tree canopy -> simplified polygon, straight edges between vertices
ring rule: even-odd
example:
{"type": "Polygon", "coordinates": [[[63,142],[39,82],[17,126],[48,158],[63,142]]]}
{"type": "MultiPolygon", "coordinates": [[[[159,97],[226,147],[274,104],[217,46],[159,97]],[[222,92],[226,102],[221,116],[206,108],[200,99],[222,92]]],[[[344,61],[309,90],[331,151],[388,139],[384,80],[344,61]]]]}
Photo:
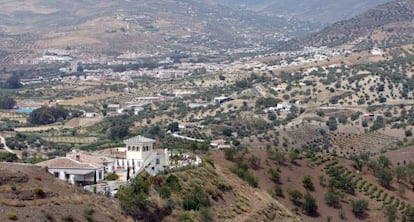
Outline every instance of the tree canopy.
{"type": "Polygon", "coordinates": [[[13,98],[5,96],[0,96],[0,109],[11,109],[16,105],[16,101],[13,98]]]}
{"type": "Polygon", "coordinates": [[[28,120],[31,124],[40,125],[44,125],[53,123],[64,120],[68,117],[69,113],[63,106],[50,107],[44,106],[42,107],[37,109],[32,112],[29,117],[28,120]]]}

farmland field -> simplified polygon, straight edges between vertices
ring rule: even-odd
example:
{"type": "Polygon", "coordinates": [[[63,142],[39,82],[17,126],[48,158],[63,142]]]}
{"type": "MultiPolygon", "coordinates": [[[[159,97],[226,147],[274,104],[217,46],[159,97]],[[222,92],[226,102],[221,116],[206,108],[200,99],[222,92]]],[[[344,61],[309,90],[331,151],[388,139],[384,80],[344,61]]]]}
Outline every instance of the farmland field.
{"type": "Polygon", "coordinates": [[[98,138],[94,137],[45,137],[42,139],[44,139],[49,142],[61,143],[65,143],[82,144],[86,144],[96,142],[98,141],[98,138]]]}

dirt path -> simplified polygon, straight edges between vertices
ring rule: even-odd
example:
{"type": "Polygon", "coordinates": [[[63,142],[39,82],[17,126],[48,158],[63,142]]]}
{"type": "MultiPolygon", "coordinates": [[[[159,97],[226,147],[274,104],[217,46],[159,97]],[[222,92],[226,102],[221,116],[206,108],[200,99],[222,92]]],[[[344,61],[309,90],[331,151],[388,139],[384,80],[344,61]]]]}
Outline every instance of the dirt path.
{"type": "Polygon", "coordinates": [[[19,155],[14,151],[10,149],[7,145],[4,137],[2,136],[0,136],[0,143],[4,144],[4,145],[3,149],[10,153],[15,154],[16,154],[19,159],[21,159],[20,155],[19,155]]]}

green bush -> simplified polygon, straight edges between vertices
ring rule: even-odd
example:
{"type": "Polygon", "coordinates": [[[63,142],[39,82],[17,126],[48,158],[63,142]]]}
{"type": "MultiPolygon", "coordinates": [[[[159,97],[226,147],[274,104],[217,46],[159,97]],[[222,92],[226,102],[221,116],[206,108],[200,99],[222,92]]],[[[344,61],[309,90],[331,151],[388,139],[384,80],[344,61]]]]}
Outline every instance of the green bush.
{"type": "Polygon", "coordinates": [[[280,183],[280,175],[278,171],[279,170],[273,169],[269,169],[268,173],[270,174],[270,179],[275,183],[280,183]]]}
{"type": "Polygon", "coordinates": [[[41,198],[45,198],[46,196],[46,194],[41,188],[37,187],[39,188],[35,188],[34,191],[37,197],[41,198]]]}
{"type": "Polygon", "coordinates": [[[174,175],[169,175],[166,180],[165,182],[165,186],[170,187],[168,188],[172,191],[177,191],[181,190],[181,185],[180,185],[178,177],[177,177],[174,175]]]}
{"type": "Polygon", "coordinates": [[[107,173],[105,177],[106,180],[110,181],[114,181],[119,179],[119,176],[115,173],[107,173]]]}
{"type": "Polygon", "coordinates": [[[209,207],[210,205],[209,199],[207,194],[205,192],[201,187],[198,186],[194,188],[190,194],[183,198],[182,205],[183,209],[188,211],[192,210],[196,210],[197,211],[201,209],[199,208],[205,207],[209,207]]]}
{"type": "Polygon", "coordinates": [[[361,217],[365,216],[366,212],[368,209],[368,202],[365,200],[358,200],[356,201],[352,201],[351,206],[352,204],[352,211],[356,217],[361,217]]]}
{"type": "Polygon", "coordinates": [[[236,153],[237,155],[237,150],[234,148],[229,148],[231,149],[226,149],[225,152],[225,159],[230,160],[228,161],[233,161],[235,157],[236,153]]]}
{"type": "Polygon", "coordinates": [[[17,214],[13,212],[9,212],[8,214],[7,212],[7,218],[10,220],[18,220],[18,218],[17,214]]]}
{"type": "Polygon", "coordinates": [[[274,197],[284,197],[283,191],[281,187],[280,186],[276,184],[276,185],[273,186],[269,191],[269,192],[272,196],[272,197],[276,198],[274,197]]]}
{"type": "Polygon", "coordinates": [[[201,221],[205,222],[214,221],[213,213],[210,208],[206,207],[202,207],[199,212],[200,212],[201,221]]]}
{"type": "Polygon", "coordinates": [[[299,205],[300,204],[300,200],[301,200],[303,196],[302,192],[298,191],[300,190],[292,189],[294,190],[290,190],[288,193],[292,201],[295,205],[299,205]]]}
{"type": "Polygon", "coordinates": [[[310,193],[306,193],[304,197],[304,203],[302,204],[302,208],[305,213],[305,214],[310,215],[315,215],[317,212],[318,207],[315,199],[310,193]]]}
{"type": "Polygon", "coordinates": [[[306,175],[303,177],[302,184],[303,182],[303,187],[308,190],[314,190],[314,185],[312,179],[310,175],[306,175]]]}
{"type": "Polygon", "coordinates": [[[164,186],[160,188],[159,193],[160,197],[164,199],[168,199],[171,195],[171,192],[169,188],[170,187],[164,186]]]}
{"type": "Polygon", "coordinates": [[[229,169],[240,178],[245,181],[251,186],[253,187],[257,187],[258,185],[258,181],[257,179],[252,172],[249,171],[248,165],[244,163],[244,159],[242,158],[238,158],[237,161],[236,166],[235,166],[229,169]]]}
{"type": "Polygon", "coordinates": [[[335,207],[339,207],[340,199],[341,201],[341,196],[334,191],[333,189],[329,189],[327,193],[325,195],[325,201],[328,206],[335,207]]]}
{"type": "Polygon", "coordinates": [[[73,216],[69,213],[65,213],[62,217],[62,220],[68,222],[74,222],[75,220],[73,216]]]}

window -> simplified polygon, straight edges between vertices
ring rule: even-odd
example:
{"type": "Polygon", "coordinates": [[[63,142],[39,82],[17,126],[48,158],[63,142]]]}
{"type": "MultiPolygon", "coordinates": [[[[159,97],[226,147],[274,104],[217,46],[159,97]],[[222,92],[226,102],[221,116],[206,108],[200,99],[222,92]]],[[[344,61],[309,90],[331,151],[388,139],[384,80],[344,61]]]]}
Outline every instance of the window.
{"type": "Polygon", "coordinates": [[[128,145],[128,151],[132,150],[131,149],[130,145],[129,147],[128,145]]]}
{"type": "Polygon", "coordinates": [[[158,157],[156,160],[156,165],[159,165],[160,163],[160,159],[158,157]]]}
{"type": "Polygon", "coordinates": [[[59,172],[54,172],[54,176],[58,178],[59,178],[59,172]]]}
{"type": "Polygon", "coordinates": [[[99,171],[98,176],[98,180],[101,180],[102,178],[102,171],[99,171]]]}

